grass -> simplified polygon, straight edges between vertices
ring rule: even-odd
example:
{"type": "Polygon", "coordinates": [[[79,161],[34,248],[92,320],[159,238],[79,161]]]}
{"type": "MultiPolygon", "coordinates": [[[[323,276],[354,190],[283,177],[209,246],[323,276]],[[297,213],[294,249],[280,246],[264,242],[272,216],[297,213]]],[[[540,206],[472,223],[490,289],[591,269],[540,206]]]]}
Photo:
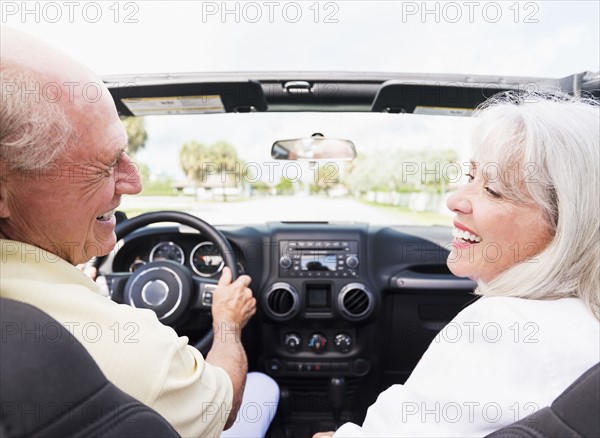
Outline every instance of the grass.
{"type": "Polygon", "coordinates": [[[430,226],[435,225],[452,226],[452,217],[440,213],[427,211],[419,212],[414,212],[410,209],[406,207],[396,206],[388,204],[383,204],[365,200],[359,200],[362,203],[386,212],[389,212],[401,215],[402,217],[420,225],[430,226]]]}

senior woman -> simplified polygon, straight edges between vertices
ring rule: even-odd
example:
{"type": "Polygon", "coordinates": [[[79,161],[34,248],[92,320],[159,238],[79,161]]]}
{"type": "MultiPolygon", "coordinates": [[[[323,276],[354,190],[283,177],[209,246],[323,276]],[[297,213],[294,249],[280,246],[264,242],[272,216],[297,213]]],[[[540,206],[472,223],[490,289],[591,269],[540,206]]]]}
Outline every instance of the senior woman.
{"type": "Polygon", "coordinates": [[[362,427],[348,422],[335,432],[319,433],[314,437],[403,436],[483,436],[548,405],[579,376],[600,360],[599,312],[599,174],[600,111],[597,103],[584,99],[535,95],[506,95],[492,99],[478,112],[479,123],[474,136],[474,153],[466,183],[448,199],[447,205],[455,214],[452,247],[447,264],[454,274],[477,280],[480,299],[465,309],[438,334],[405,384],[393,386],[381,394],[369,409],[362,427]]]}

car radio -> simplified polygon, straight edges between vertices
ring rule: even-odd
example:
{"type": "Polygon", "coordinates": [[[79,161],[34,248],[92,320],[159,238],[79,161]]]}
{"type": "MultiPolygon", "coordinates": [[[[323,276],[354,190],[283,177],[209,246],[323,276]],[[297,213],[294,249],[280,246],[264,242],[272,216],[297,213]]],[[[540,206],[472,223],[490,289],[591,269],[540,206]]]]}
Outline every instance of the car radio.
{"type": "Polygon", "coordinates": [[[329,278],[354,278],[358,277],[359,258],[357,241],[341,240],[331,241],[315,240],[295,241],[280,241],[279,276],[284,277],[329,278]]]}

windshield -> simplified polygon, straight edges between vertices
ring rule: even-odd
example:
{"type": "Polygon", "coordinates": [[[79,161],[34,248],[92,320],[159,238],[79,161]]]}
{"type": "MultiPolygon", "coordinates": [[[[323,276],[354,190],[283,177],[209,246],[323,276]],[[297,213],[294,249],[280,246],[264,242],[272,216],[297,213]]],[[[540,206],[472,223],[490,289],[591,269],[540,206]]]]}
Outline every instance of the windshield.
{"type": "Polygon", "coordinates": [[[374,224],[394,224],[449,225],[451,220],[444,201],[467,172],[470,134],[474,119],[462,117],[374,113],[250,113],[246,114],[228,114],[153,116],[135,119],[137,125],[142,124],[148,136],[144,148],[132,153],[142,175],[144,188],[140,196],[123,198],[122,209],[130,216],[155,209],[158,204],[162,208],[188,211],[210,222],[221,224],[260,223],[271,221],[368,222],[374,224]],[[353,142],[358,156],[352,161],[308,161],[276,160],[271,157],[271,145],[277,140],[307,137],[318,132],[326,137],[347,139],[353,142]]]}
{"type": "MultiPolygon", "coordinates": [[[[133,83],[155,73],[157,80],[172,78],[174,73],[208,73],[219,81],[221,72],[269,72],[271,78],[281,79],[278,72],[318,72],[336,79],[334,72],[348,72],[366,76],[370,73],[415,75],[452,74],[468,79],[469,75],[488,75],[501,85],[506,77],[559,78],[600,70],[599,3],[590,1],[462,2],[365,1],[265,2],[240,1],[12,2],[2,2],[1,23],[33,34],[58,47],[103,76],[131,74],[133,83]]],[[[124,196],[121,207],[131,216],[148,210],[169,209],[188,211],[214,224],[263,223],[267,221],[354,221],[391,224],[451,224],[444,200],[465,178],[473,119],[446,115],[363,113],[271,113],[264,113],[147,116],[127,121],[132,154],[142,176],[144,188],[140,196],[124,196]],[[316,134],[352,142],[358,155],[351,161],[275,161],[270,154],[275,141],[309,138],[316,134]]],[[[255,75],[248,73],[243,79],[255,79],[255,75]]],[[[288,74],[290,81],[302,79],[288,74]]]]}

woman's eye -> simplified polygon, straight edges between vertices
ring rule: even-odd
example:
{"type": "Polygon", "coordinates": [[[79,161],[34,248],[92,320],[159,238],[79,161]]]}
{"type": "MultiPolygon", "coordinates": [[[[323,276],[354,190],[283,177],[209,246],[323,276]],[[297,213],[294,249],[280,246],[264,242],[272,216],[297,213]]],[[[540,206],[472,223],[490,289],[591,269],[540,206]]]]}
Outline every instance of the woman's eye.
{"type": "Polygon", "coordinates": [[[501,198],[501,195],[496,192],[492,190],[488,187],[484,187],[484,188],[489,195],[495,198],[501,198]]]}
{"type": "Polygon", "coordinates": [[[468,173],[469,174],[466,174],[468,182],[470,183],[474,181],[474,176],[472,174],[468,173]]]}

